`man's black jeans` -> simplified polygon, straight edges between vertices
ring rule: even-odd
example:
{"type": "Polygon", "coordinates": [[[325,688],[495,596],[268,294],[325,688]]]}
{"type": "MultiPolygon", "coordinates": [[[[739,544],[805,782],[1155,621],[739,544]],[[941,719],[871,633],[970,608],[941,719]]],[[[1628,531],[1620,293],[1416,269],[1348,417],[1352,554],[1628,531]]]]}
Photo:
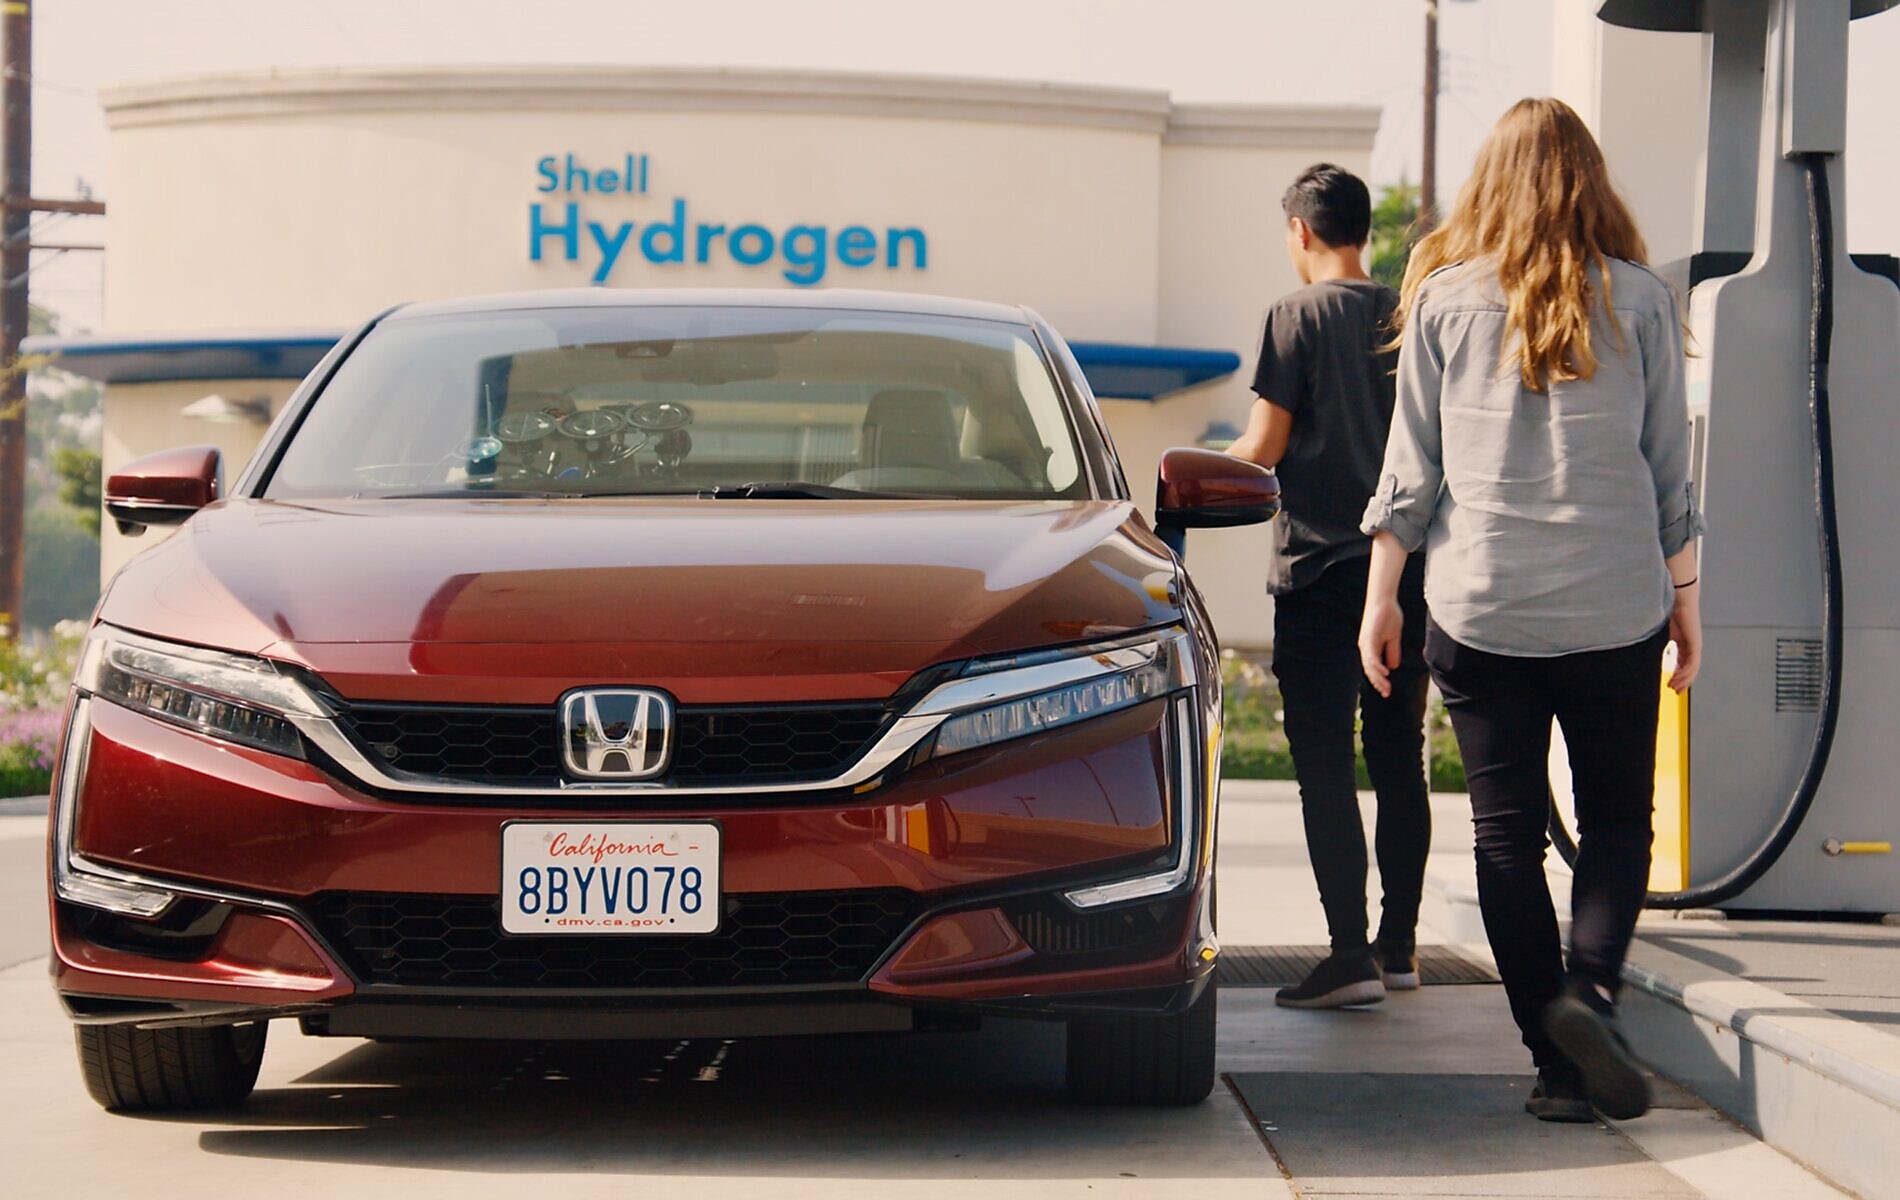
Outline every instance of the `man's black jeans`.
{"type": "Polygon", "coordinates": [[[1367,770],[1378,800],[1375,848],[1383,889],[1379,943],[1397,947],[1413,946],[1431,828],[1428,785],[1424,770],[1424,724],[1429,676],[1422,657],[1425,622],[1422,554],[1411,557],[1399,589],[1406,623],[1401,667],[1392,673],[1393,696],[1381,698],[1364,678],[1356,643],[1365,602],[1369,557],[1360,556],[1332,564],[1311,584],[1276,597],[1273,669],[1281,687],[1285,730],[1299,786],[1307,845],[1335,953],[1362,953],[1368,945],[1366,901],[1367,853],[1354,769],[1355,717],[1359,720],[1367,770]]]}
{"type": "Polygon", "coordinates": [[[1424,651],[1447,706],[1463,756],[1473,812],[1479,898],[1484,924],[1522,1038],[1540,1069],[1561,1058],[1542,1030],[1542,1012],[1565,982],[1559,930],[1545,874],[1548,820],[1550,735],[1553,717],[1563,730],[1573,778],[1579,849],[1573,880],[1570,973],[1581,981],[1615,990],[1645,894],[1650,867],[1655,764],[1662,653],[1668,639],[1666,630],[1629,647],[1550,658],[1527,658],[1486,653],[1460,644],[1432,624],[1424,651]]]}

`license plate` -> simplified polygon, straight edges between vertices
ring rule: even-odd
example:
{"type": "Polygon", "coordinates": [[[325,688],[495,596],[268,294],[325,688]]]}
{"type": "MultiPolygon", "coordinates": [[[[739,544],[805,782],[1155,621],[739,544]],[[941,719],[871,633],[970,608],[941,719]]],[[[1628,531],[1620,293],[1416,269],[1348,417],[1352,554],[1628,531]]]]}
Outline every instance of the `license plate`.
{"type": "Polygon", "coordinates": [[[502,930],[509,934],[702,934],[716,932],[720,922],[721,827],[713,823],[515,821],[502,827],[502,930]]]}

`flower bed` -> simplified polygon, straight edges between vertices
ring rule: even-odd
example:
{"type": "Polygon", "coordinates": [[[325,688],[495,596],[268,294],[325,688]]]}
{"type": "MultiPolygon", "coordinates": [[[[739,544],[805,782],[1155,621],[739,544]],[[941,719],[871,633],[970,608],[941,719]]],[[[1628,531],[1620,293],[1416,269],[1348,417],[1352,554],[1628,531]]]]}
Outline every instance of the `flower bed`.
{"type": "Polygon", "coordinates": [[[49,790],[62,708],[69,690],[71,670],[86,629],[85,621],[64,621],[46,635],[33,636],[16,645],[0,643],[0,798],[43,794],[49,790]]]}
{"type": "Polygon", "coordinates": [[[0,798],[45,794],[48,790],[52,775],[56,742],[59,734],[61,712],[57,709],[48,708],[0,713],[0,798]]]}

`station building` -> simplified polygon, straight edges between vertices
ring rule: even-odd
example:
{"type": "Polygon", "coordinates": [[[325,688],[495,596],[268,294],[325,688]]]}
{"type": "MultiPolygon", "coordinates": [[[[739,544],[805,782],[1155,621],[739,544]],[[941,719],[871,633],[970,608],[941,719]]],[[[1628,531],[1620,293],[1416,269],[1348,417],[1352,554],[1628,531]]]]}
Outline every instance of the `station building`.
{"type": "MultiPolygon", "coordinates": [[[[1297,284],[1285,255],[1278,197],[1300,169],[1323,158],[1364,173],[1380,114],[1373,107],[1182,104],[1159,91],[1091,86],[795,71],[628,68],[439,68],[229,74],[122,86],[104,92],[114,184],[107,229],[104,335],[36,342],[64,368],[105,382],[105,469],[173,444],[217,443],[234,477],[297,382],[347,329],[395,303],[477,293],[566,286],[846,286],[929,292],[1025,304],[1043,313],[1076,347],[1113,430],[1136,496],[1148,497],[1159,452],[1169,444],[1221,443],[1245,422],[1255,344],[1266,304],[1297,284]]],[[[1256,529],[1196,533],[1194,570],[1230,645],[1270,641],[1270,605],[1264,595],[1266,534],[1256,529]]],[[[106,530],[102,560],[108,575],[145,544],[106,530]]]]}

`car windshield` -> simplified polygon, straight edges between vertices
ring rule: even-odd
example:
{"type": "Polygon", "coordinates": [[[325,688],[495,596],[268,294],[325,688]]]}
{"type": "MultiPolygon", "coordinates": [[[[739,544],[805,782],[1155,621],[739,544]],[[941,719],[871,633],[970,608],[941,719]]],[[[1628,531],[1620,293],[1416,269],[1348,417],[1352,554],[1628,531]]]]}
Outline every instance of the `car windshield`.
{"type": "Polygon", "coordinates": [[[345,359],[306,413],[269,478],[264,495],[277,498],[499,495],[569,496],[674,493],[763,498],[949,497],[1037,499],[1085,497],[1088,488],[1067,409],[1031,328],[1001,321],[865,311],[796,308],[624,306],[538,309],[391,319],[375,328],[345,359]]]}

